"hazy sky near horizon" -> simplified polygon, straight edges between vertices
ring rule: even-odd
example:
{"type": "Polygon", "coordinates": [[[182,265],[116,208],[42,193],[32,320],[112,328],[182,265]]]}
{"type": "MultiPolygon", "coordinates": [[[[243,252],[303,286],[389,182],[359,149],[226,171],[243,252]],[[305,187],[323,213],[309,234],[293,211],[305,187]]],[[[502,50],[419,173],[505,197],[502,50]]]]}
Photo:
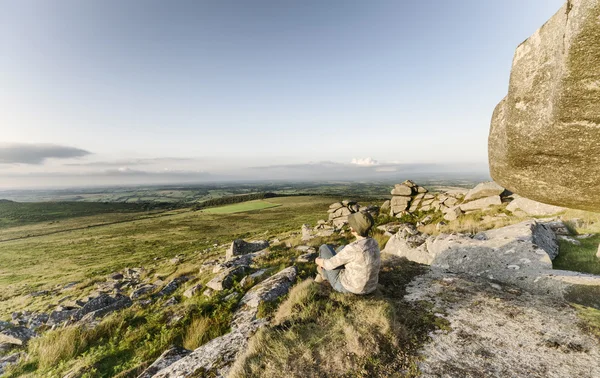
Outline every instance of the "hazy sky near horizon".
{"type": "Polygon", "coordinates": [[[409,169],[487,170],[487,136],[493,108],[506,94],[514,49],[562,7],[563,0],[277,1],[31,0],[0,0],[0,187],[165,182],[240,178],[245,179],[379,177],[409,169]]]}

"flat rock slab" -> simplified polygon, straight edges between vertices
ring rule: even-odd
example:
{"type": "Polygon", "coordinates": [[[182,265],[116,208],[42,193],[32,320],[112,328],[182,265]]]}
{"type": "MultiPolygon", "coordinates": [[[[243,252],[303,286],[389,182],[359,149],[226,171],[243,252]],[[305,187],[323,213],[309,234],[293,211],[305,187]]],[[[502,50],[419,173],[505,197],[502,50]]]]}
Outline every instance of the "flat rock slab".
{"type": "Polygon", "coordinates": [[[591,378],[600,377],[600,346],[598,340],[578,327],[580,320],[572,307],[561,301],[556,301],[547,296],[533,295],[512,286],[477,278],[432,271],[415,279],[408,287],[406,299],[410,301],[425,301],[431,303],[440,317],[444,318],[449,324],[449,331],[437,331],[431,335],[431,341],[424,346],[421,353],[423,360],[419,365],[423,377],[521,377],[544,378],[591,378]]]}

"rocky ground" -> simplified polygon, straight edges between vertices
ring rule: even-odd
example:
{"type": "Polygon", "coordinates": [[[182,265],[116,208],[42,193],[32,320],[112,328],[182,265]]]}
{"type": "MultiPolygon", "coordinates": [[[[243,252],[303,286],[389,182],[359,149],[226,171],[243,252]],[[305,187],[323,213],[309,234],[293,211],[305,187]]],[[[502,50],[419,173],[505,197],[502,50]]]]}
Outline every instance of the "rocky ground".
{"type": "Polygon", "coordinates": [[[564,301],[558,301],[545,296],[531,294],[514,286],[499,283],[485,279],[433,271],[425,275],[418,277],[408,289],[407,299],[411,301],[427,301],[433,305],[437,314],[449,321],[449,329],[436,331],[422,350],[423,361],[420,366],[424,377],[522,377],[557,378],[572,377],[591,378],[600,376],[600,341],[584,331],[574,309],[564,301]]]}
{"type": "MultiPolygon", "coordinates": [[[[230,306],[222,331],[196,348],[186,349],[177,344],[161,349],[162,355],[151,363],[141,364],[124,376],[155,377],[227,376],[231,367],[248,346],[249,340],[259,329],[272,326],[261,308],[278,304],[294,284],[301,271],[305,278],[317,254],[314,246],[320,243],[343,240],[348,215],[360,211],[371,213],[380,223],[375,236],[385,247],[384,254],[431,266],[428,272],[413,281],[404,300],[427,305],[440,320],[441,326],[422,347],[420,369],[425,377],[600,377],[600,347],[598,339],[586,332],[570,302],[600,308],[600,277],[552,269],[552,261],[559,253],[559,240],[575,243],[587,235],[575,235],[559,216],[542,219],[531,219],[532,214],[543,215],[564,211],[515,196],[493,183],[482,183],[471,190],[433,193],[409,181],[394,187],[391,194],[397,199],[379,206],[362,206],[352,201],[336,202],[330,206],[328,221],[322,220],[315,226],[305,224],[297,233],[270,240],[235,240],[228,246],[212,246],[225,252],[218,258],[199,265],[186,265],[186,256],[178,256],[165,263],[173,267],[186,266],[182,273],[165,280],[149,274],[143,267],[129,268],[96,280],[96,289],[86,297],[77,297],[72,284],[28,295],[61,297],[60,304],[48,312],[14,312],[10,322],[0,322],[0,371],[11,371],[11,366],[27,366],[29,350],[27,344],[52,330],[60,331],[71,328],[86,330],[97,328],[108,316],[130,308],[139,311],[148,308],[169,314],[165,321],[174,326],[186,321],[186,315],[168,308],[179,309],[190,300],[190,306],[230,306]],[[484,231],[446,233],[465,219],[477,219],[484,231]],[[485,222],[486,217],[503,220],[499,229],[485,222]],[[267,259],[275,262],[265,265],[267,259]]],[[[86,376],[91,370],[73,368],[66,376],[70,378],[86,376]]]]}

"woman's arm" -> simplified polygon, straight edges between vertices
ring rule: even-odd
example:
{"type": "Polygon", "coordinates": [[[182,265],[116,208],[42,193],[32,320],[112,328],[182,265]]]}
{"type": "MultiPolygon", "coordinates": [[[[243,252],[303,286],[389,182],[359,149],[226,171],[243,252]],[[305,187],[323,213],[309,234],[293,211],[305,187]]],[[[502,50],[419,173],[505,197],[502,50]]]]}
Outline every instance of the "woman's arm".
{"type": "Polygon", "coordinates": [[[354,257],[354,251],[352,247],[348,245],[330,259],[324,259],[320,258],[315,260],[318,266],[320,266],[324,269],[331,270],[335,269],[352,261],[354,257]]]}

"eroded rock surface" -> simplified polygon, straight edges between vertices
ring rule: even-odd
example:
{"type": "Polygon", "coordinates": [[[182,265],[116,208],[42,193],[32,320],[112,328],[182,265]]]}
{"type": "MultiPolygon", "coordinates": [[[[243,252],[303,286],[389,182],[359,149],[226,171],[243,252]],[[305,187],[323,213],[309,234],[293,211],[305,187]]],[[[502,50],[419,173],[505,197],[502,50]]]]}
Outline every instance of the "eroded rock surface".
{"type": "Polygon", "coordinates": [[[423,377],[472,377],[590,378],[600,377],[600,345],[598,340],[579,327],[580,322],[573,308],[565,303],[543,295],[533,295],[514,286],[471,276],[462,276],[434,270],[414,280],[409,286],[405,299],[412,301],[425,301],[431,303],[436,310],[438,316],[443,318],[449,323],[447,329],[437,331],[431,335],[432,339],[422,350],[423,361],[419,364],[423,377]]]}
{"type": "Polygon", "coordinates": [[[508,94],[498,105],[493,115],[489,139],[489,158],[491,174],[495,181],[510,190],[525,197],[547,204],[596,211],[600,210],[600,116],[600,69],[600,0],[568,0],[554,16],[516,49],[512,67],[508,94]]]}
{"type": "Polygon", "coordinates": [[[159,371],[154,377],[168,378],[195,376],[205,376],[226,377],[229,370],[237,355],[246,348],[249,337],[260,327],[268,322],[264,319],[256,319],[259,303],[275,300],[288,292],[290,288],[295,281],[297,272],[295,267],[289,267],[267,279],[247,292],[241,300],[239,308],[234,315],[231,327],[231,332],[216,338],[195,350],[190,354],[180,359],[169,366],[159,371]]]}
{"type": "Polygon", "coordinates": [[[533,220],[480,233],[473,236],[462,234],[432,236],[397,234],[392,237],[382,252],[391,254],[422,263],[429,264],[435,269],[448,272],[467,274],[472,276],[481,277],[517,286],[532,293],[547,295],[551,297],[600,308],[600,276],[591,275],[568,271],[553,270],[551,260],[558,255],[558,246],[555,233],[550,226],[533,220]]]}

